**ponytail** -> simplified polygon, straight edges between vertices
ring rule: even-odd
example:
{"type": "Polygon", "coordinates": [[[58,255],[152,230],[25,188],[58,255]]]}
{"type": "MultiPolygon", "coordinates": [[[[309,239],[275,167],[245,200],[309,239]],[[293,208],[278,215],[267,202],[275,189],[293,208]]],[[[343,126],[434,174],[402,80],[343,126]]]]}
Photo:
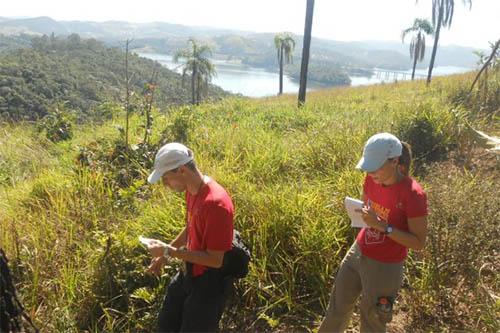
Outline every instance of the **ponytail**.
{"type": "Polygon", "coordinates": [[[402,144],[402,152],[401,157],[400,155],[398,159],[399,171],[405,176],[409,176],[410,169],[412,160],[412,156],[411,147],[407,142],[401,142],[402,144]]]}

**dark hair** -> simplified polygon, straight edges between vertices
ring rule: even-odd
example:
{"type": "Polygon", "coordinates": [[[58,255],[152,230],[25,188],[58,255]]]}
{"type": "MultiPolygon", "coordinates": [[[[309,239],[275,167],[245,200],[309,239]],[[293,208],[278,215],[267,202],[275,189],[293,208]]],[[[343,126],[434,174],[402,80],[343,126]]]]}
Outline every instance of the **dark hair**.
{"type": "MultiPolygon", "coordinates": [[[[190,169],[192,171],[196,171],[196,164],[194,160],[191,160],[191,161],[183,165],[190,169]]],[[[170,172],[172,172],[176,173],[180,167],[180,166],[174,169],[170,170],[170,172]]]]}
{"type": "Polygon", "coordinates": [[[196,171],[196,164],[194,160],[192,160],[184,165],[187,167],[192,171],[196,171]]]}
{"type": "Polygon", "coordinates": [[[412,156],[411,145],[406,142],[402,142],[402,153],[400,157],[399,155],[398,161],[399,169],[402,174],[406,176],[409,176],[410,168],[411,168],[412,156]]]}

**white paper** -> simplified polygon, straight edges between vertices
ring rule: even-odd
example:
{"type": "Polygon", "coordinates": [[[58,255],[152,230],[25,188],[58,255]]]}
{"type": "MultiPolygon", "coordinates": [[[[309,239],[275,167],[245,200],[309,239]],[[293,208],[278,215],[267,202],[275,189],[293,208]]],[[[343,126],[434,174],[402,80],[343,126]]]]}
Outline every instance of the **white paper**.
{"type": "Polygon", "coordinates": [[[159,240],[150,238],[147,238],[141,235],[140,237],[139,235],[139,241],[143,244],[149,248],[150,247],[156,245],[160,245],[166,247],[167,245],[167,244],[159,240]]]}
{"type": "Polygon", "coordinates": [[[346,197],[345,200],[345,207],[349,216],[351,220],[351,226],[354,228],[359,228],[368,227],[368,225],[363,221],[361,213],[354,211],[358,209],[360,209],[359,210],[363,208],[364,203],[360,200],[348,197],[346,197]]]}

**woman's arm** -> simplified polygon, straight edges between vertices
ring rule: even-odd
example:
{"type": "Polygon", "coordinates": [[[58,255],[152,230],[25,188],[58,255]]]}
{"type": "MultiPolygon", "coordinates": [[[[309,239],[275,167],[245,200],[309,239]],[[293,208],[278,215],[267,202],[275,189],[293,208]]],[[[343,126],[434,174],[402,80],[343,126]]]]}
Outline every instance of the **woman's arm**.
{"type": "MultiPolygon", "coordinates": [[[[389,234],[387,236],[398,243],[408,248],[416,250],[420,250],[424,248],[427,234],[427,216],[421,216],[423,217],[409,218],[408,223],[409,231],[404,231],[393,227],[393,231],[389,234]]],[[[361,211],[364,222],[370,227],[379,231],[385,232],[387,223],[378,219],[374,211],[365,206],[361,211]]]]}
{"type": "MultiPolygon", "coordinates": [[[[412,218],[408,219],[408,223],[409,231],[407,232],[394,228],[392,233],[388,234],[388,237],[400,244],[408,248],[416,250],[422,250],[425,245],[427,233],[427,216],[412,218]]],[[[385,232],[385,226],[384,229],[385,232]]]]}

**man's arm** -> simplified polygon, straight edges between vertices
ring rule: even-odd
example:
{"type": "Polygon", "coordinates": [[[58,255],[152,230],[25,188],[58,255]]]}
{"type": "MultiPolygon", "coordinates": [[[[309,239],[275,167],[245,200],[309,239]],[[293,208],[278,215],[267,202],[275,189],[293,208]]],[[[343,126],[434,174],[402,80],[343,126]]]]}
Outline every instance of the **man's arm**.
{"type": "Polygon", "coordinates": [[[181,249],[169,246],[169,252],[172,257],[177,258],[192,263],[214,268],[218,268],[222,267],[225,251],[206,250],[207,251],[189,251],[185,249],[181,249]]]}
{"type": "Polygon", "coordinates": [[[180,259],[187,262],[204,266],[215,268],[220,268],[223,264],[225,249],[230,249],[233,233],[233,216],[230,210],[216,202],[211,202],[204,206],[204,211],[206,216],[205,221],[205,228],[203,232],[203,241],[206,246],[204,249],[200,249],[193,251],[187,250],[183,248],[173,246],[169,249],[169,253],[172,257],[180,259]]]}
{"type": "Polygon", "coordinates": [[[179,248],[183,246],[186,246],[187,240],[187,227],[184,227],[183,229],[177,236],[174,240],[170,242],[170,245],[175,248],[179,248]]]}
{"type": "MultiPolygon", "coordinates": [[[[153,258],[149,267],[147,271],[154,274],[159,276],[163,267],[167,262],[167,258],[163,256],[164,254],[165,248],[162,244],[157,244],[148,248],[153,258]]],[[[183,229],[169,245],[166,245],[170,248],[174,248],[176,249],[186,245],[187,239],[187,229],[185,226],[183,229]]]]}
{"type": "MultiPolygon", "coordinates": [[[[169,245],[172,248],[178,249],[179,248],[186,245],[187,239],[187,229],[185,226],[184,228],[169,245]]],[[[153,258],[158,257],[162,257],[164,254],[165,248],[164,243],[160,242],[155,242],[157,243],[149,244],[148,249],[153,258]]]]}

